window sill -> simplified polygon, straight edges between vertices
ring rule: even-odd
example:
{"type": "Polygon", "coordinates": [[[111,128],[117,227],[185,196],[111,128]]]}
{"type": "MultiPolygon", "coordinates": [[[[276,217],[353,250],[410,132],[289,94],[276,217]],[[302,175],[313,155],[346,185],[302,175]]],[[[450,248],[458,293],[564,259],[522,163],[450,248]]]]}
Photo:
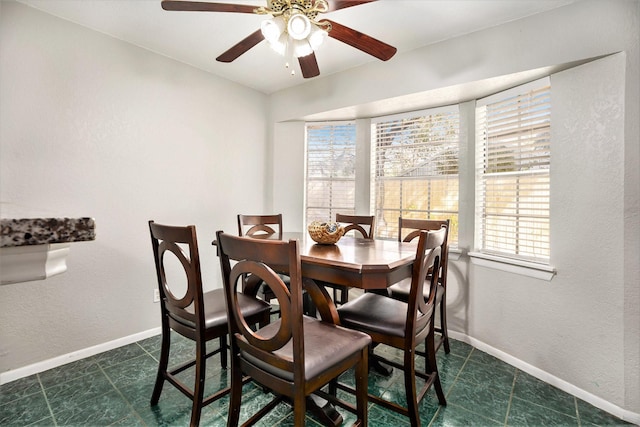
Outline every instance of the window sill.
{"type": "Polygon", "coordinates": [[[545,265],[486,254],[478,252],[469,252],[468,254],[472,263],[476,265],[508,272],[547,281],[551,281],[556,272],[554,267],[545,265]]]}
{"type": "Polygon", "coordinates": [[[462,255],[463,251],[457,248],[449,248],[448,251],[448,260],[453,261],[458,261],[462,255]]]}

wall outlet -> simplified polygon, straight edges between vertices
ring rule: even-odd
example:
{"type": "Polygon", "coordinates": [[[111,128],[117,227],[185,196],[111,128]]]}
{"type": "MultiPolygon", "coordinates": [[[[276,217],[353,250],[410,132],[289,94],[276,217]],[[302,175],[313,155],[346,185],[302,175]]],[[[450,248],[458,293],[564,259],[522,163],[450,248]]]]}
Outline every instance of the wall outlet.
{"type": "Polygon", "coordinates": [[[160,296],[159,291],[158,289],[154,289],[153,300],[154,303],[158,303],[160,300],[160,296]]]}

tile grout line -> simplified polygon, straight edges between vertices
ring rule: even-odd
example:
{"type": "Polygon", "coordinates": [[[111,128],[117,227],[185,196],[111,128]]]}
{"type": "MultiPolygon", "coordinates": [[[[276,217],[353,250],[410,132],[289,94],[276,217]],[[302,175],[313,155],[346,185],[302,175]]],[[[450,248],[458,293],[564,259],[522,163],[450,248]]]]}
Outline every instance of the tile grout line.
{"type": "MultiPolygon", "coordinates": [[[[138,412],[133,406],[129,400],[123,395],[121,391],[113,382],[109,376],[98,361],[97,365],[99,369],[102,373],[107,379],[117,393],[126,403],[129,408],[137,419],[142,422],[142,425],[146,426],[147,424],[144,419],[140,416],[138,412]]],[[[121,421],[127,417],[116,421],[117,422],[121,421]]]]}
{"type": "Polygon", "coordinates": [[[43,385],[40,377],[40,373],[37,373],[36,376],[38,380],[38,382],[40,386],[48,408],[53,422],[53,425],[57,427],[57,421],[50,403],[45,390],[44,385],[43,385]]]}
{"type": "Polygon", "coordinates": [[[514,376],[512,384],[512,388],[510,394],[504,421],[504,425],[505,427],[508,425],[508,421],[512,403],[514,394],[515,392],[515,387],[518,375],[520,371],[516,368],[514,372],[514,376]]]}
{"type": "MultiPolygon", "coordinates": [[[[464,362],[460,368],[447,392],[445,394],[445,398],[448,399],[455,385],[458,381],[458,379],[468,362],[474,350],[473,346],[470,352],[466,357],[464,362]]],[[[439,405],[433,416],[428,426],[428,427],[432,426],[441,411],[441,405],[439,405]]],[[[440,376],[439,370],[438,372],[439,378],[440,376]]],[[[436,362],[437,364],[437,359],[436,362]]]]}

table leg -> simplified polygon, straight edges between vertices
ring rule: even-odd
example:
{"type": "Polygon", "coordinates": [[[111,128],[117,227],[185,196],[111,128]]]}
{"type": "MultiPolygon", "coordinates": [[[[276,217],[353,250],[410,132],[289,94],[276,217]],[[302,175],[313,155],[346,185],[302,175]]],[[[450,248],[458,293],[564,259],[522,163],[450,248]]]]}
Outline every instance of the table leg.
{"type": "Polygon", "coordinates": [[[324,425],[334,427],[340,426],[343,422],[343,418],[331,403],[326,400],[314,395],[312,395],[307,397],[307,410],[313,414],[324,425]]]}
{"type": "Polygon", "coordinates": [[[369,347],[369,371],[373,370],[377,373],[386,377],[391,376],[393,372],[393,368],[381,362],[374,354],[374,349],[377,344],[374,344],[369,347]]]}

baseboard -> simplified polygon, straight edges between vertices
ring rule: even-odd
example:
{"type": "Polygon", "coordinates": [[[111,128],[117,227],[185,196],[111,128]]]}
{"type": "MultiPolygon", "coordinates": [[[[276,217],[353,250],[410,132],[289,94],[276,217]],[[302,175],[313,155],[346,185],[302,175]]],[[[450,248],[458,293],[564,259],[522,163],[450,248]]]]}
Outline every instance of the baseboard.
{"type": "Polygon", "coordinates": [[[38,373],[101,353],[157,335],[161,334],[161,328],[157,327],[152,329],[86,348],[29,365],[19,368],[0,373],[0,385],[25,377],[38,373]]]}
{"type": "Polygon", "coordinates": [[[461,333],[449,330],[449,336],[453,339],[464,342],[509,364],[537,378],[586,402],[621,419],[634,424],[640,425],[640,414],[629,411],[611,403],[555,376],[512,356],[481,341],[461,333]]]}

